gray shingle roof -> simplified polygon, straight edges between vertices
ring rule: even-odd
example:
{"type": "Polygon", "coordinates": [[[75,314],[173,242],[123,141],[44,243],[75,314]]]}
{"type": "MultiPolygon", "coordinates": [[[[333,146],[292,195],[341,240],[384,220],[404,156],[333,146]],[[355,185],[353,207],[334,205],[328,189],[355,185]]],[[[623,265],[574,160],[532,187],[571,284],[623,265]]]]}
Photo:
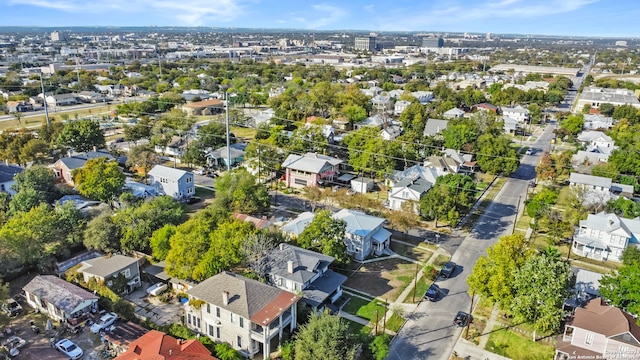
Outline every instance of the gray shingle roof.
{"type": "Polygon", "coordinates": [[[160,177],[164,178],[177,180],[189,172],[183,170],[172,168],[160,165],[156,165],[149,171],[149,175],[156,177],[160,177]]]}
{"type": "Polygon", "coordinates": [[[14,165],[12,165],[0,164],[0,183],[2,183],[12,181],[15,175],[23,171],[24,169],[18,166],[14,165]]]}
{"type": "Polygon", "coordinates": [[[335,166],[343,162],[342,160],[327,156],[312,153],[308,153],[303,155],[290,154],[285,160],[282,165],[283,168],[289,168],[295,170],[313,173],[319,173],[328,166],[335,166]]]}
{"type": "Polygon", "coordinates": [[[282,243],[272,250],[266,255],[265,264],[265,274],[276,275],[303,284],[310,280],[316,273],[318,268],[322,268],[327,266],[334,261],[333,257],[287,244],[282,243]],[[293,261],[293,273],[288,273],[288,261],[293,261]]]}
{"type": "Polygon", "coordinates": [[[612,180],[609,178],[583,174],[577,173],[571,173],[570,176],[569,182],[573,184],[587,185],[592,186],[601,187],[606,189],[610,188],[612,184],[612,180]]]}
{"type": "Polygon", "coordinates": [[[303,212],[294,219],[282,226],[282,231],[289,234],[296,236],[300,235],[309,224],[314,218],[316,214],[309,212],[303,212]]]}
{"type": "Polygon", "coordinates": [[[424,136],[432,136],[437,134],[446,129],[448,125],[448,121],[446,120],[434,119],[429,118],[431,119],[428,119],[423,132],[424,136]]]}
{"type": "Polygon", "coordinates": [[[113,160],[115,158],[103,149],[98,151],[93,151],[82,153],[75,154],[69,157],[64,157],[59,159],[68,169],[72,170],[78,168],[82,168],[89,159],[104,157],[109,160],[113,160]]]}
{"type": "MultiPolygon", "coordinates": [[[[189,295],[224,309],[238,315],[248,319],[252,319],[269,310],[267,308],[271,307],[276,300],[281,299],[286,295],[290,302],[287,306],[281,308],[280,312],[285,311],[287,307],[299,300],[296,295],[288,292],[239,275],[228,272],[222,272],[204,281],[187,291],[189,295]],[[223,301],[223,291],[229,292],[229,301],[227,306],[223,301]]],[[[271,316],[267,324],[274,320],[277,316],[271,316]]]]}
{"type": "Polygon", "coordinates": [[[22,288],[23,290],[32,294],[41,299],[44,299],[58,308],[69,314],[80,305],[83,301],[90,300],[97,300],[98,297],[87,291],[73,284],[52,275],[38,275],[22,288]]]}
{"type": "Polygon", "coordinates": [[[317,306],[322,303],[340,286],[347,280],[346,276],[335,272],[331,270],[327,270],[322,276],[315,281],[307,288],[303,290],[303,294],[305,301],[313,306],[317,306]]]}
{"type": "Polygon", "coordinates": [[[346,232],[349,233],[361,236],[366,236],[374,230],[384,222],[384,219],[369,215],[361,212],[348,209],[343,209],[333,215],[333,218],[343,220],[346,222],[346,232]]]}
{"type": "Polygon", "coordinates": [[[421,177],[415,179],[405,178],[397,182],[393,187],[394,191],[397,188],[406,188],[411,189],[421,194],[425,193],[433,187],[433,184],[426,180],[421,177]]]}
{"type": "Polygon", "coordinates": [[[88,260],[82,262],[83,265],[77,271],[104,278],[129,266],[137,262],[138,260],[134,258],[121,255],[114,255],[110,257],[101,257],[88,260]]]}

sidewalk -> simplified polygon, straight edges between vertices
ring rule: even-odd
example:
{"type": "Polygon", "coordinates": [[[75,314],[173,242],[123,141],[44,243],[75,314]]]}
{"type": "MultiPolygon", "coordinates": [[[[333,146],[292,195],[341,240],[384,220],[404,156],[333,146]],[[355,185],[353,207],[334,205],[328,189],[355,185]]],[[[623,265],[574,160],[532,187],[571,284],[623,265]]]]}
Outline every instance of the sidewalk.
{"type": "Polygon", "coordinates": [[[457,343],[452,354],[460,359],[471,360],[509,360],[509,358],[487,351],[471,342],[468,341],[462,338],[460,338],[457,343]]]}

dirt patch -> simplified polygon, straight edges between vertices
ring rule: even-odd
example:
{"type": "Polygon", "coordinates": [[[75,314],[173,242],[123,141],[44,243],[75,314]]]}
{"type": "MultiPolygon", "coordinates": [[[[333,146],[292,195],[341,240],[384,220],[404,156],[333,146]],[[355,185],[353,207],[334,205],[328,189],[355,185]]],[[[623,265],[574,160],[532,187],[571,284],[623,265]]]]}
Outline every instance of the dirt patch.
{"type": "Polygon", "coordinates": [[[360,292],[384,299],[391,302],[395,301],[407,285],[413,280],[415,273],[415,264],[399,259],[390,259],[364,264],[355,272],[349,278],[345,284],[346,287],[352,288],[360,292]]]}

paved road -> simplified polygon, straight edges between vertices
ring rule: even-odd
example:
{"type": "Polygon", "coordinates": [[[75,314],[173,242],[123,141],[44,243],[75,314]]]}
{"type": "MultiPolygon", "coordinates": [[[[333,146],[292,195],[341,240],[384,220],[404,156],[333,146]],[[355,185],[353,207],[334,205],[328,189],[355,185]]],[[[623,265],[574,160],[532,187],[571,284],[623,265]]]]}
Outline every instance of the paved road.
{"type": "MultiPolygon", "coordinates": [[[[524,201],[529,181],[535,178],[535,165],[543,151],[537,151],[530,155],[525,155],[519,168],[505,184],[492,203],[478,221],[472,232],[465,238],[451,259],[459,265],[451,279],[439,280],[438,284],[445,295],[439,302],[421,302],[415,312],[409,315],[409,319],[392,343],[387,359],[392,360],[425,359],[448,359],[462,330],[451,323],[457,311],[469,311],[471,301],[466,280],[478,258],[486,253],[486,249],[495,243],[501,235],[511,234],[518,204],[524,201]]],[[[548,125],[533,147],[535,149],[546,149],[553,135],[552,131],[555,125],[548,125]]]]}

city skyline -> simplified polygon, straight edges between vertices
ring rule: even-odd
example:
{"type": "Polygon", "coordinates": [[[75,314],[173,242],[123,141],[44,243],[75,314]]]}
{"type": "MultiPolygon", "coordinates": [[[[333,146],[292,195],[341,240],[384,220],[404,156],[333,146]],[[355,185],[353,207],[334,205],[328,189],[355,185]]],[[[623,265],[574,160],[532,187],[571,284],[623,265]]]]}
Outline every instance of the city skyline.
{"type": "Polygon", "coordinates": [[[399,0],[391,4],[378,0],[355,0],[347,2],[336,2],[330,1],[310,3],[292,0],[219,0],[214,4],[204,0],[165,1],[131,0],[113,0],[107,3],[79,0],[0,0],[0,25],[10,26],[70,27],[75,26],[196,26],[289,29],[324,30],[415,31],[502,33],[604,37],[640,37],[640,29],[631,25],[640,13],[640,4],[627,0],[621,1],[585,0],[543,0],[532,2],[524,0],[488,0],[479,2],[468,0],[455,0],[443,2],[399,0]]]}

